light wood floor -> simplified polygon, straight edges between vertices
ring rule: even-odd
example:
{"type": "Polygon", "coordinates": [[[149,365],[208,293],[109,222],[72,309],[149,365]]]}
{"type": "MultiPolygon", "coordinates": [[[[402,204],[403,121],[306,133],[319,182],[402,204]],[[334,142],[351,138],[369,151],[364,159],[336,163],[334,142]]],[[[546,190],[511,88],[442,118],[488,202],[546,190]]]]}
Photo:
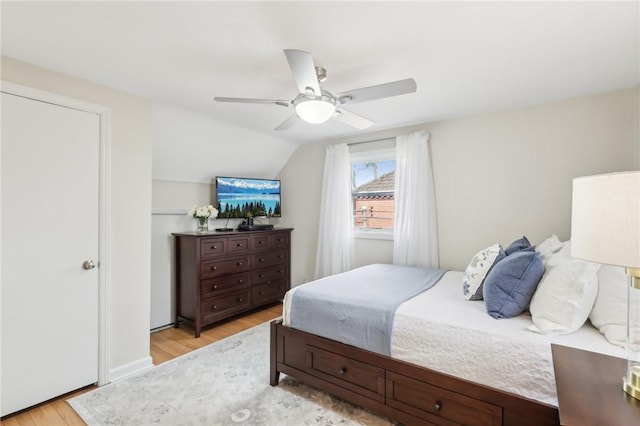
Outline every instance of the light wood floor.
{"type": "MultiPolygon", "coordinates": [[[[150,352],[155,366],[159,364],[262,323],[279,317],[282,312],[282,304],[277,304],[255,312],[226,321],[214,326],[202,330],[200,338],[196,339],[193,335],[193,328],[188,325],[181,325],[180,329],[170,328],[151,334],[150,352]]],[[[96,388],[95,386],[90,386],[65,395],[32,408],[7,417],[0,421],[1,426],[47,426],[86,425],[65,400],[96,388]]]]}

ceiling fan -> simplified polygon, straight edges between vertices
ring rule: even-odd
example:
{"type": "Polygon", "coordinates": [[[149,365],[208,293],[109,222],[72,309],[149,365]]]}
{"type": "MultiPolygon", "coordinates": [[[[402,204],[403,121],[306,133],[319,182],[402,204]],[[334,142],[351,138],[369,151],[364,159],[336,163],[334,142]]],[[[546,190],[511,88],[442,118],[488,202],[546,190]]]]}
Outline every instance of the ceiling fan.
{"type": "Polygon", "coordinates": [[[292,100],[279,100],[244,98],[214,97],[215,101],[224,102],[271,104],[289,108],[293,106],[295,110],[294,114],[274,129],[283,130],[290,128],[300,119],[310,123],[323,123],[332,118],[358,129],[365,129],[375,124],[370,120],[343,108],[344,105],[412,93],[418,89],[416,83],[412,78],[367,87],[334,94],[320,87],[320,82],[326,81],[326,69],[315,66],[311,53],[305,51],[285,48],[284,52],[300,93],[292,100]]]}

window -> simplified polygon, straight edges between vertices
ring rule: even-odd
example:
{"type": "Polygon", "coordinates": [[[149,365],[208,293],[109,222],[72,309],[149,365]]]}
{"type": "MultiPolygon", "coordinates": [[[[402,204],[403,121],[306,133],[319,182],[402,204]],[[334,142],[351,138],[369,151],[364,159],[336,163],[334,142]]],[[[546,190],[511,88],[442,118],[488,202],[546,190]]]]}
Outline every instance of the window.
{"type": "Polygon", "coordinates": [[[381,238],[388,239],[393,237],[395,200],[395,172],[396,166],[395,149],[379,149],[379,150],[355,152],[351,152],[352,180],[353,221],[355,231],[355,236],[363,238],[381,238]]]}

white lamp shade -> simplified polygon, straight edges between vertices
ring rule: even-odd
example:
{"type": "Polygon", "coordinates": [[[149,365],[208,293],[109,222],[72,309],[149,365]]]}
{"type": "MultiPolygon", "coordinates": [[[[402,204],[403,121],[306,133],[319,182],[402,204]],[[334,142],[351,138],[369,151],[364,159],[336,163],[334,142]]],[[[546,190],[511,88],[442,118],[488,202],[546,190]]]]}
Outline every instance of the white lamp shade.
{"type": "Polygon", "coordinates": [[[573,256],[595,262],[633,268],[640,268],[640,172],[635,171],[574,178],[573,183],[571,237],[571,251],[573,256]]]}
{"type": "Polygon", "coordinates": [[[335,111],[335,104],[324,100],[316,99],[305,99],[303,98],[295,104],[295,109],[298,116],[303,120],[309,123],[319,124],[325,122],[331,118],[335,111]]]}

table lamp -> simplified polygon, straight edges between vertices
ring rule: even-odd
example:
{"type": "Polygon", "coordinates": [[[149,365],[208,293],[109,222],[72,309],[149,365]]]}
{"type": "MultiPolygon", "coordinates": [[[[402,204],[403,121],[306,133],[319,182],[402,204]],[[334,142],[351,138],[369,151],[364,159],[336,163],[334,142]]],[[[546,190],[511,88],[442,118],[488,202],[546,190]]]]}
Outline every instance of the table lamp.
{"type": "Polygon", "coordinates": [[[627,367],[623,383],[623,391],[640,401],[640,171],[596,175],[576,178],[573,182],[571,237],[571,252],[573,256],[590,261],[625,267],[629,280],[627,298],[627,334],[626,345],[627,367]]]}

